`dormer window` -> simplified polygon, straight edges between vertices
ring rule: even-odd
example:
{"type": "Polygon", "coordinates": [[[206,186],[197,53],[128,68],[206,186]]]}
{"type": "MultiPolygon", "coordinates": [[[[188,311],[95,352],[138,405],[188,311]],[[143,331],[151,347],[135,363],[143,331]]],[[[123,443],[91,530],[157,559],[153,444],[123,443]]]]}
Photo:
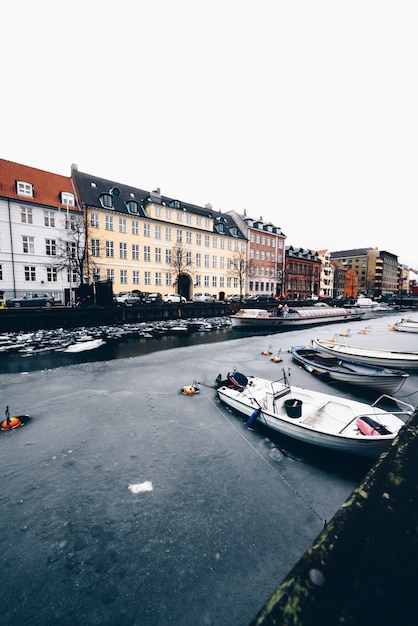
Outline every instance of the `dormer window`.
{"type": "Polygon", "coordinates": [[[179,209],[181,208],[180,202],[177,200],[173,200],[169,202],[169,206],[172,208],[179,209]]]}
{"type": "Polygon", "coordinates": [[[62,204],[69,207],[74,207],[75,205],[74,195],[72,193],[66,192],[61,192],[61,204],[62,204]]]}
{"type": "Polygon", "coordinates": [[[236,226],[231,226],[229,230],[230,234],[234,237],[237,237],[238,235],[238,230],[236,226]]]}
{"type": "Polygon", "coordinates": [[[33,185],[29,183],[22,181],[16,181],[16,189],[17,195],[33,198],[33,185]]]}
{"type": "Polygon", "coordinates": [[[109,190],[109,194],[116,197],[120,196],[121,192],[119,188],[118,187],[114,187],[109,190]]]}
{"type": "Polygon", "coordinates": [[[136,201],[131,200],[126,202],[126,206],[129,213],[134,214],[138,214],[138,202],[136,201]]]}
{"type": "Polygon", "coordinates": [[[113,209],[113,205],[112,196],[110,193],[102,193],[99,197],[100,202],[103,208],[112,209],[113,209]]]}

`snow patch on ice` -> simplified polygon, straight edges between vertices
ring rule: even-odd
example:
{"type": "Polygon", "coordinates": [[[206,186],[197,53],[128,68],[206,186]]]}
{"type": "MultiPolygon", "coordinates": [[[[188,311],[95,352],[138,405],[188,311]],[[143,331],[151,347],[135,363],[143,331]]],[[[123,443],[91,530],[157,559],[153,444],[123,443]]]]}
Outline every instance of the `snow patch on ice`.
{"type": "Polygon", "coordinates": [[[146,482],[135,484],[129,484],[128,489],[134,494],[153,490],[152,482],[150,481],[144,481],[146,482]]]}

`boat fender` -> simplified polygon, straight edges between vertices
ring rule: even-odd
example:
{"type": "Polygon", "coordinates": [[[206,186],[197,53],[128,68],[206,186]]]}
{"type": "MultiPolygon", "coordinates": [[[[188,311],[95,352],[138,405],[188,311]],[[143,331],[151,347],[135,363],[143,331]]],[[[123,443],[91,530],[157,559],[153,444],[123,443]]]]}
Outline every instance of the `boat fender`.
{"type": "Polygon", "coordinates": [[[259,416],[261,412],[261,409],[257,409],[253,411],[253,412],[247,421],[246,420],[245,426],[248,428],[250,428],[255,421],[256,421],[259,416]]]}
{"type": "Polygon", "coordinates": [[[387,435],[392,434],[386,427],[379,423],[375,420],[368,416],[362,416],[356,420],[356,424],[362,434],[370,436],[376,436],[387,435]]]}

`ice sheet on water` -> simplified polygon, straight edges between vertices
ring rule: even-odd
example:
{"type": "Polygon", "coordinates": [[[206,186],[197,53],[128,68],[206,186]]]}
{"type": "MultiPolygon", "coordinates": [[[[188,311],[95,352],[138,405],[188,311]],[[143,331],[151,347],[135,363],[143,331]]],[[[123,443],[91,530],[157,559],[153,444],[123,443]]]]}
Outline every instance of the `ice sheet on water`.
{"type": "Polygon", "coordinates": [[[146,481],[142,483],[133,484],[129,484],[128,489],[134,494],[140,493],[143,492],[152,491],[153,489],[152,482],[150,481],[146,481]]]}

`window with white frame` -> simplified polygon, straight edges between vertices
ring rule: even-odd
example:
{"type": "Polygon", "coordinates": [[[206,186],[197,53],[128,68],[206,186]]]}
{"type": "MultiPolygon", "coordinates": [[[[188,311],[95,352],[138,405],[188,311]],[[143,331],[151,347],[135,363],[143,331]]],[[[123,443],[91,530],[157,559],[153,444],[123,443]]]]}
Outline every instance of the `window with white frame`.
{"type": "Polygon", "coordinates": [[[186,215],[186,223],[188,224],[192,224],[192,215],[188,213],[186,215]]]}
{"type": "Polygon", "coordinates": [[[225,257],[221,256],[219,259],[220,265],[220,269],[224,269],[225,267],[225,257]]]}
{"type": "Polygon", "coordinates": [[[106,215],[105,218],[105,229],[111,231],[115,230],[114,229],[114,217],[111,215],[106,215]]]}
{"type": "Polygon", "coordinates": [[[97,213],[90,213],[90,226],[93,228],[99,228],[100,221],[99,218],[99,214],[97,213]]]}
{"type": "Polygon", "coordinates": [[[186,243],[187,245],[191,245],[192,243],[192,233],[189,231],[187,231],[186,234],[186,243]]]}
{"type": "Polygon", "coordinates": [[[151,261],[151,247],[149,246],[144,246],[143,251],[144,261],[149,262],[151,261]]]}
{"type": "Polygon", "coordinates": [[[155,228],[155,239],[160,240],[162,239],[162,230],[160,225],[156,225],[155,228]]]}
{"type": "Polygon", "coordinates": [[[156,272],[155,275],[155,284],[158,286],[162,286],[162,273],[160,272],[156,272]]]}
{"type": "Polygon", "coordinates": [[[167,287],[168,287],[172,286],[172,277],[171,273],[167,272],[165,274],[165,283],[167,287]]]}
{"type": "Polygon", "coordinates": [[[36,281],[36,270],[35,266],[25,266],[24,269],[25,281],[33,282],[36,281]]]}
{"type": "Polygon", "coordinates": [[[207,219],[205,219],[205,227],[209,229],[211,226],[211,222],[212,224],[211,220],[207,219]]]}
{"type": "Polygon", "coordinates": [[[100,240],[98,239],[92,239],[91,242],[91,255],[96,257],[100,256],[100,240]]]}
{"type": "Polygon", "coordinates": [[[227,277],[227,289],[230,289],[232,285],[232,281],[231,277],[227,277]]]}
{"type": "Polygon", "coordinates": [[[191,266],[192,264],[192,253],[189,251],[187,251],[185,256],[185,260],[186,266],[191,266]]]}
{"type": "Polygon", "coordinates": [[[108,193],[102,193],[99,197],[100,202],[103,208],[112,209],[113,209],[113,204],[112,195],[108,193]]]}
{"type": "Polygon", "coordinates": [[[166,218],[167,220],[171,220],[172,218],[172,213],[171,209],[167,208],[166,209],[165,214],[166,212],[166,218]]]}
{"type": "Polygon", "coordinates": [[[205,242],[205,247],[210,247],[210,237],[209,235],[205,235],[205,240],[204,238],[205,242]]]}
{"type": "Polygon", "coordinates": [[[57,282],[58,278],[58,273],[57,268],[52,267],[48,267],[46,268],[47,274],[47,281],[50,282],[57,282]]]}
{"type": "Polygon", "coordinates": [[[114,283],[114,277],[115,279],[114,273],[114,269],[107,269],[106,272],[106,277],[107,281],[114,283]]]}
{"type": "Polygon", "coordinates": [[[157,263],[161,263],[162,255],[162,249],[158,247],[156,247],[155,250],[155,262],[157,263]]]}
{"type": "Polygon", "coordinates": [[[225,240],[226,239],[222,238],[220,240],[220,247],[223,251],[225,248],[225,240]]]}
{"type": "Polygon", "coordinates": [[[197,253],[195,263],[196,261],[196,267],[201,267],[202,263],[201,258],[202,260],[202,256],[201,253],[197,253]]]}
{"type": "Polygon", "coordinates": [[[204,287],[207,287],[208,288],[210,284],[209,276],[207,275],[205,275],[204,278],[204,287]]]}
{"type": "Polygon", "coordinates": [[[155,206],[154,209],[155,217],[161,217],[162,213],[162,209],[161,206],[155,206]]]}
{"type": "Polygon", "coordinates": [[[128,277],[127,270],[125,269],[120,269],[120,284],[127,284],[128,282],[128,277]]]}
{"type": "Polygon", "coordinates": [[[34,244],[34,237],[32,236],[22,236],[23,252],[23,253],[28,254],[33,254],[35,253],[34,244]]]}
{"type": "Polygon", "coordinates": [[[201,246],[202,244],[202,238],[201,234],[196,234],[196,244],[197,246],[201,246]]]}
{"type": "Polygon", "coordinates": [[[21,206],[21,222],[24,223],[32,224],[33,222],[33,215],[32,208],[30,207],[21,206]]]}
{"type": "Polygon", "coordinates": [[[202,222],[202,218],[197,216],[196,219],[196,224],[199,228],[201,226],[202,222]]]}
{"type": "Polygon", "coordinates": [[[138,270],[133,270],[132,275],[132,281],[134,285],[139,285],[140,283],[140,271],[138,270]]]}
{"type": "Polygon", "coordinates": [[[212,288],[217,288],[217,278],[216,276],[212,276],[212,288]]]}
{"type": "Polygon", "coordinates": [[[137,244],[132,244],[132,260],[139,261],[139,245],[137,244]]]}
{"type": "Polygon", "coordinates": [[[202,282],[201,279],[201,275],[196,275],[196,279],[195,284],[196,287],[201,287],[202,282]]]}
{"type": "Polygon", "coordinates": [[[171,227],[166,227],[165,230],[165,237],[166,241],[172,241],[172,231],[171,227]]]}
{"type": "Polygon", "coordinates": [[[46,255],[51,256],[55,256],[56,254],[56,240],[52,239],[45,239],[45,251],[46,255]]]}
{"type": "Polygon", "coordinates": [[[109,258],[114,258],[114,242],[112,241],[107,240],[105,244],[106,257],[109,258]]]}
{"type": "Polygon", "coordinates": [[[232,249],[232,240],[228,239],[227,246],[228,251],[231,251],[232,249]]]}
{"type": "Polygon", "coordinates": [[[213,248],[217,248],[218,246],[218,237],[214,236],[212,239],[212,244],[213,248]]]}
{"type": "Polygon", "coordinates": [[[147,285],[151,285],[151,272],[149,271],[145,271],[144,274],[144,284],[147,285]]]}
{"type": "Polygon", "coordinates": [[[217,268],[217,257],[218,256],[214,255],[212,257],[212,268],[215,269],[217,268]]]}
{"type": "Polygon", "coordinates": [[[167,265],[171,265],[172,263],[172,250],[170,249],[166,249],[165,254],[165,261],[167,265]]]}
{"type": "Polygon", "coordinates": [[[183,214],[181,212],[177,211],[176,216],[176,218],[178,222],[182,222],[183,220],[183,214]]]}
{"type": "Polygon", "coordinates": [[[221,276],[219,280],[220,286],[219,284],[220,288],[224,288],[225,284],[225,280],[223,276],[221,276]]]}
{"type": "Polygon", "coordinates": [[[127,244],[124,242],[120,242],[119,245],[119,258],[122,259],[127,259],[127,244]]]}
{"type": "Polygon", "coordinates": [[[122,233],[126,233],[127,231],[127,222],[126,218],[119,218],[119,232],[122,233]]]}
{"type": "Polygon", "coordinates": [[[33,185],[29,183],[22,181],[16,181],[16,187],[17,195],[22,196],[29,197],[33,197],[33,185]]]}
{"type": "Polygon", "coordinates": [[[146,237],[150,237],[151,234],[150,229],[150,224],[148,223],[144,223],[144,236],[146,237]]]}
{"type": "Polygon", "coordinates": [[[133,235],[138,235],[139,233],[139,221],[137,220],[132,220],[131,227],[131,231],[133,235]]]}
{"type": "Polygon", "coordinates": [[[183,231],[179,229],[177,229],[176,234],[176,242],[178,243],[182,243],[182,237],[183,231]]]}
{"type": "Polygon", "coordinates": [[[55,227],[55,213],[51,211],[44,211],[44,225],[47,227],[55,227]]]}

